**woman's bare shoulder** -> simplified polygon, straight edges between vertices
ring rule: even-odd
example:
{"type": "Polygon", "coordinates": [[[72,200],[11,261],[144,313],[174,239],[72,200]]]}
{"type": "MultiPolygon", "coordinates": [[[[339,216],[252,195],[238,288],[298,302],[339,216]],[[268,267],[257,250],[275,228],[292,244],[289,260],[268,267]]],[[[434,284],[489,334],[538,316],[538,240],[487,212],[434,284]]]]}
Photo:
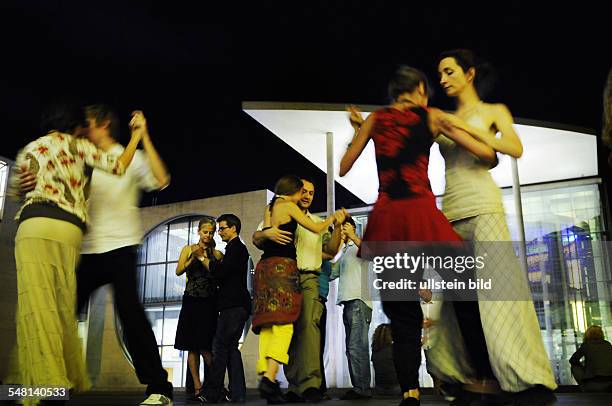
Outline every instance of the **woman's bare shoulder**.
{"type": "Polygon", "coordinates": [[[293,202],[288,200],[280,199],[275,202],[275,204],[274,209],[277,210],[277,209],[284,210],[289,210],[292,206],[298,206],[293,202]]]}
{"type": "Polygon", "coordinates": [[[497,116],[501,114],[509,114],[509,110],[508,108],[505,104],[501,103],[483,103],[482,105],[482,109],[484,113],[492,115],[497,116]]]}
{"type": "Polygon", "coordinates": [[[299,210],[298,206],[294,202],[285,200],[280,200],[275,203],[274,210],[272,216],[272,223],[276,225],[286,222],[290,219],[295,210],[299,210]]]}

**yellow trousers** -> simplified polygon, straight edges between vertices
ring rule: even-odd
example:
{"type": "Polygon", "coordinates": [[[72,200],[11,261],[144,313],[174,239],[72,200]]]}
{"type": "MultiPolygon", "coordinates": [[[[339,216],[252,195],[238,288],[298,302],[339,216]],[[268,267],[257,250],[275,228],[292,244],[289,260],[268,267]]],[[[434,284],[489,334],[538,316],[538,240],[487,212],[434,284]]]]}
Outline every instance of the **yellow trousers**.
{"type": "Polygon", "coordinates": [[[272,358],[278,362],[287,365],[289,358],[288,353],[293,333],[293,324],[286,324],[282,325],[274,325],[262,328],[259,335],[259,358],[257,362],[257,373],[262,374],[266,372],[267,368],[267,359],[272,358]]]}

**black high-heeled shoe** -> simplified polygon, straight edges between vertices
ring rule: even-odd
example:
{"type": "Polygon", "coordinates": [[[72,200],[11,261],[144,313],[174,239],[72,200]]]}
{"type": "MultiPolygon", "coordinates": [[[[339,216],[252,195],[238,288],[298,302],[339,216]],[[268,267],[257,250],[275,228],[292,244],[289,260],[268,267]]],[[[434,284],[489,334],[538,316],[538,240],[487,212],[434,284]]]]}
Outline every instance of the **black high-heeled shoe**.
{"type": "Polygon", "coordinates": [[[258,388],[260,393],[260,396],[264,399],[266,399],[268,404],[283,404],[286,402],[281,390],[278,382],[271,382],[268,378],[264,376],[261,380],[258,388]]]}

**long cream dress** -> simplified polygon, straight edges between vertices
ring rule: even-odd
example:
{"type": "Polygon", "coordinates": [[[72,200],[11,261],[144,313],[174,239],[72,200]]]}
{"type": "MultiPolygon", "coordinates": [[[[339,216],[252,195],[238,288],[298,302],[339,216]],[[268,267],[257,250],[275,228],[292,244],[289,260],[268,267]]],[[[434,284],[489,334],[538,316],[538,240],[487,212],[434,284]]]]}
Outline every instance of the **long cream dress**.
{"type": "MultiPolygon", "coordinates": [[[[443,200],[443,212],[452,224],[454,229],[465,241],[488,242],[474,245],[474,256],[483,255],[487,251],[486,267],[477,271],[476,277],[485,279],[491,278],[496,286],[504,288],[503,301],[481,296],[479,291],[479,309],[491,365],[502,389],[511,392],[518,392],[538,384],[554,389],[556,385],[549,360],[543,344],[541,332],[530,293],[527,279],[522,270],[511,244],[487,243],[491,241],[511,241],[504,211],[501,192],[489,174],[489,165],[441,134],[437,140],[446,163],[446,188],[443,200]]],[[[451,303],[443,303],[440,313],[440,318],[435,327],[435,339],[427,352],[428,370],[439,378],[448,381],[469,382],[473,375],[462,338],[451,303]]],[[[485,128],[480,112],[476,109],[466,121],[474,127],[485,128]]]]}

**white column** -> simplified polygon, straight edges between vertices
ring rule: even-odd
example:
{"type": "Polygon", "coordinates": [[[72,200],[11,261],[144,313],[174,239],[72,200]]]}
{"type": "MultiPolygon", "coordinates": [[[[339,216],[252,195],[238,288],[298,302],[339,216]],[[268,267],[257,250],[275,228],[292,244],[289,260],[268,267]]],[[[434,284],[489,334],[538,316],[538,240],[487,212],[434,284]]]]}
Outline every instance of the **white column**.
{"type": "Polygon", "coordinates": [[[326,147],[327,169],[327,209],[328,215],[331,215],[335,210],[334,168],[333,136],[333,132],[326,132],[326,147]]]}

